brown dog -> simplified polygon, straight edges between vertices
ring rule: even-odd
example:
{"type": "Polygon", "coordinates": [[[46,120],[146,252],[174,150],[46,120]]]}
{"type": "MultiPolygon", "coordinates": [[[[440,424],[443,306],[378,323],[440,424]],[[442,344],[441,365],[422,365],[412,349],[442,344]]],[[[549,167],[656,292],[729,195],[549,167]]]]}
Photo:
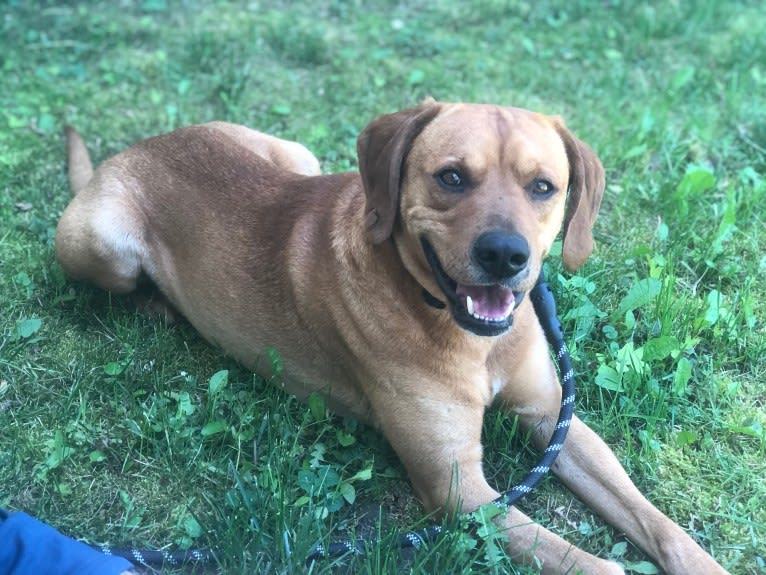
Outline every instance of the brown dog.
{"type": "MultiPolygon", "coordinates": [[[[69,131],[70,178],[75,196],[58,225],[56,256],[68,274],[118,293],[130,293],[144,277],[209,340],[255,371],[267,363],[257,359],[267,345],[278,349],[285,362],[284,386],[299,398],[319,390],[335,410],[380,427],[405,464],[414,487],[428,510],[473,510],[499,496],[482,475],[481,425],[485,410],[491,405],[518,416],[539,446],[545,445],[558,415],[561,393],[547,345],[528,297],[553,242],[563,225],[563,261],[571,271],[580,266],[592,251],[592,228],[604,190],[603,168],[592,150],[567,130],[561,120],[517,109],[483,105],[443,104],[428,100],[417,107],[375,119],[357,140],[360,172],[320,176],[316,159],[303,147],[230,124],[216,123],[185,128],[142,142],[111,159],[93,175],[85,144],[69,131]]],[[[666,572],[677,575],[726,573],[679,527],[641,496],[607,446],[576,417],[554,469],[559,478],[596,511],[650,554],[666,572]]],[[[622,573],[620,566],[580,551],[513,508],[499,520],[509,531],[507,550],[512,556],[542,564],[544,573],[622,573]]]]}

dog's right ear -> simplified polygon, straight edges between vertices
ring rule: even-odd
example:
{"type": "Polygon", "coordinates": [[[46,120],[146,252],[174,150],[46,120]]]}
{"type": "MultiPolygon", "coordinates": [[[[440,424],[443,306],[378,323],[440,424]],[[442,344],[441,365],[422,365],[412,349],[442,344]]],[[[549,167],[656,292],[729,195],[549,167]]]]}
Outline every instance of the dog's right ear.
{"type": "Polygon", "coordinates": [[[424,128],[439,112],[440,106],[435,100],[428,98],[416,107],[376,118],[363,130],[357,141],[357,150],[360,172],[366,196],[366,223],[373,243],[381,243],[390,237],[397,217],[401,179],[404,162],[411,145],[417,136],[424,128]]]}

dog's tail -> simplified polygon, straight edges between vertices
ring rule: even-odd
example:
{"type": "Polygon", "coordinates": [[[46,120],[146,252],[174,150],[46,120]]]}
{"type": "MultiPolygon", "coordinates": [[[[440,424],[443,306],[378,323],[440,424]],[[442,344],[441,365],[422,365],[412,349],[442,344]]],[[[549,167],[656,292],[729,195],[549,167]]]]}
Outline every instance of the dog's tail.
{"type": "Polygon", "coordinates": [[[93,167],[90,156],[84,141],[78,132],[68,124],[65,128],[65,134],[67,145],[68,171],[71,192],[73,196],[82,191],[93,176],[93,167]]]}

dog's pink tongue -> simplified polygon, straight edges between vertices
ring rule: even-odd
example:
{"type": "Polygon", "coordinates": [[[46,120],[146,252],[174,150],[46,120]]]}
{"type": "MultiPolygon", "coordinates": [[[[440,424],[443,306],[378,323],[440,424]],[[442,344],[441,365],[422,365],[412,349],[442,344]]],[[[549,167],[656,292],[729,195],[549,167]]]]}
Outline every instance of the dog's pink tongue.
{"type": "Polygon", "coordinates": [[[458,284],[456,289],[456,293],[462,302],[467,308],[470,314],[476,317],[497,321],[506,319],[512,312],[515,300],[512,290],[498,285],[486,286],[470,286],[458,284]],[[469,297],[471,302],[467,303],[469,297]]]}

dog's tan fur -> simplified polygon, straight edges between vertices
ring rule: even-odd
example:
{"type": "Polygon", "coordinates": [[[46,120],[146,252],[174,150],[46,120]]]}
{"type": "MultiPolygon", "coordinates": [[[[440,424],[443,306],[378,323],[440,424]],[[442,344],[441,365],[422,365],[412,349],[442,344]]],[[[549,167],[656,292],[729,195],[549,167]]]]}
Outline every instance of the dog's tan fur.
{"type": "MultiPolygon", "coordinates": [[[[513,328],[501,335],[485,338],[459,327],[449,309],[437,309],[425,303],[423,289],[444,300],[420,241],[427,238],[448,276],[467,285],[488,283],[471,252],[478,235],[495,228],[523,237],[530,247],[527,269],[507,283],[516,292],[529,292],[558,232],[564,228],[563,261],[570,270],[579,267],[592,251],[591,230],[604,189],[603,169],[596,155],[557,119],[518,109],[482,105],[442,104],[429,100],[414,108],[377,118],[358,139],[360,174],[319,175],[318,161],[304,148],[233,124],[215,123],[185,128],[142,142],[105,162],[93,175],[85,146],[75,131],[68,131],[70,175],[75,196],[57,226],[56,255],[68,274],[118,293],[131,293],[144,276],[209,340],[260,374],[267,368],[260,354],[267,347],[275,347],[284,358],[284,388],[302,398],[319,390],[335,411],[350,414],[381,429],[406,466],[414,488],[428,510],[472,510],[498,496],[482,473],[481,425],[485,409],[494,406],[518,416],[538,446],[545,446],[558,412],[561,393],[543,333],[527,296],[513,313],[513,328]],[[457,192],[445,190],[435,176],[454,165],[470,178],[470,186],[457,192]],[[557,190],[549,197],[538,196],[529,188],[542,178],[557,190]]],[[[576,417],[553,472],[589,505],[651,555],[666,572],[677,575],[726,573],[681,529],[640,495],[606,445],[576,417]]],[[[508,552],[519,559],[541,562],[544,573],[622,573],[619,566],[579,550],[513,508],[498,521],[509,529],[508,552]]]]}

